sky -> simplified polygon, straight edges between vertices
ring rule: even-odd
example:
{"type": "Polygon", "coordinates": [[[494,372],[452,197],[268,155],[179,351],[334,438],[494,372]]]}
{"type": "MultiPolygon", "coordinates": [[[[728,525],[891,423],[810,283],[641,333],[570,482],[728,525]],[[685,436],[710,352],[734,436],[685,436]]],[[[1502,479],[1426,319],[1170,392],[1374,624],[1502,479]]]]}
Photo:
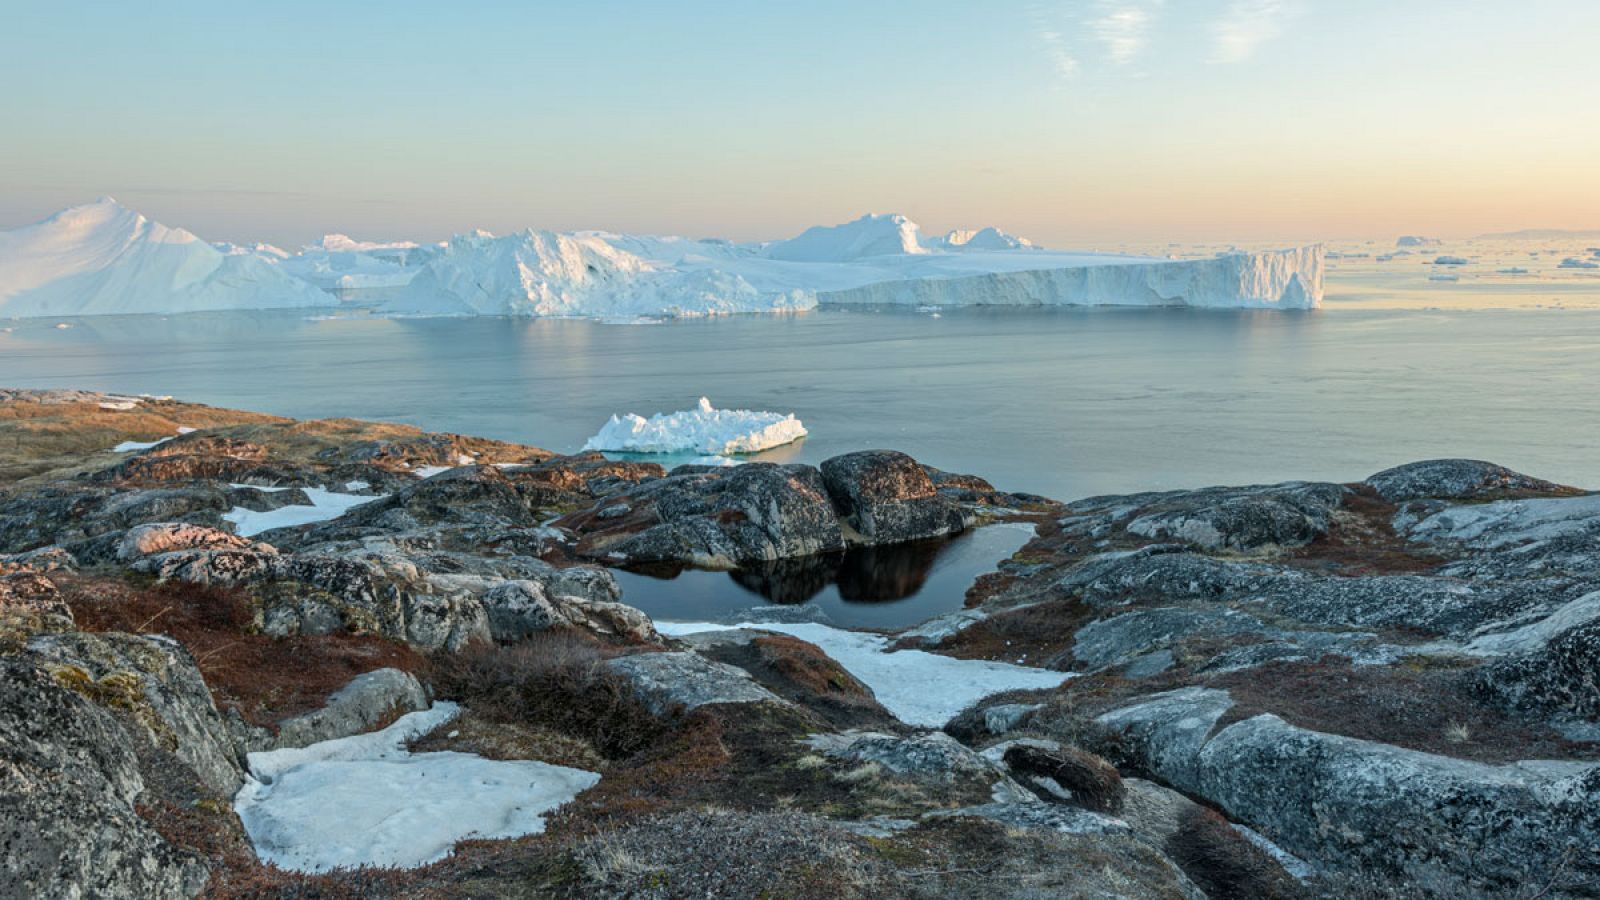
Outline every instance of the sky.
{"type": "Polygon", "coordinates": [[[931,232],[992,224],[1054,246],[1161,241],[1327,240],[1423,233],[1452,237],[1523,228],[1600,228],[1599,2],[1578,0],[1463,3],[1458,0],[1211,0],[676,2],[365,3],[0,2],[0,183],[0,229],[108,194],[160,221],[218,240],[264,240],[294,246],[331,231],[369,239],[438,239],[468,229],[589,228],[764,240],[871,212],[903,212],[931,232]]]}

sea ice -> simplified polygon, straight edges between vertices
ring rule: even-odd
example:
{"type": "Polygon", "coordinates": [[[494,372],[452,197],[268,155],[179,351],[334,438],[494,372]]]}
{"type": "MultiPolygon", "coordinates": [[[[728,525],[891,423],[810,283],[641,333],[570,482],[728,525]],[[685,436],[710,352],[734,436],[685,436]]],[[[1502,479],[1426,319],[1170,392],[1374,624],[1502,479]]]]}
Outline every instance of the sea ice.
{"type": "Polygon", "coordinates": [[[223,519],[234,524],[236,533],[247,538],[269,530],[332,520],[355,507],[380,498],[375,496],[338,493],[319,488],[301,488],[313,505],[292,505],[265,511],[258,511],[237,507],[222,515],[223,519]]]}
{"type": "Polygon", "coordinates": [[[697,409],[666,414],[659,413],[647,419],[633,413],[613,417],[584,446],[584,450],[648,453],[694,453],[719,456],[756,452],[793,442],[808,435],[806,429],[794,415],[760,411],[715,409],[707,397],[701,397],[697,409]]]}
{"type": "Polygon", "coordinates": [[[287,869],[311,873],[356,866],[415,867],[445,858],[459,840],[469,839],[505,839],[543,832],[544,816],[601,780],[597,773],[532,761],[498,761],[458,752],[410,753],[404,744],[448,722],[459,711],[455,704],[440,701],[427,711],[409,713],[381,731],[317,743],[304,748],[251,753],[248,757],[250,776],[235,798],[234,807],[261,859],[287,869]]]}
{"type": "Polygon", "coordinates": [[[873,690],[878,702],[905,724],[934,728],[943,726],[960,711],[988,696],[1008,690],[1053,688],[1073,675],[999,662],[961,659],[915,650],[888,651],[889,638],[879,634],[847,631],[815,623],[747,623],[728,625],[656,621],[657,630],[664,635],[679,636],[700,632],[752,628],[784,633],[814,644],[873,690]]]}

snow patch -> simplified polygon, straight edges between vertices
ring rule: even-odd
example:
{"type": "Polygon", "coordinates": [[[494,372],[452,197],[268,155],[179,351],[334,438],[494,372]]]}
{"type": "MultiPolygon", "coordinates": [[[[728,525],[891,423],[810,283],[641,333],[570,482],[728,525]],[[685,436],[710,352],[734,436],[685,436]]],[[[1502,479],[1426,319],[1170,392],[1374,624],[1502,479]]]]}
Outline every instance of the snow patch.
{"type": "Polygon", "coordinates": [[[706,455],[725,455],[757,452],[790,443],[805,437],[808,432],[794,415],[760,411],[715,409],[707,397],[701,397],[696,409],[665,414],[659,413],[647,419],[631,413],[620,417],[613,415],[597,434],[585,443],[583,450],[646,453],[696,453],[706,455]]]}
{"type": "Polygon", "coordinates": [[[265,511],[258,511],[237,507],[222,515],[222,519],[234,524],[236,533],[247,538],[269,530],[327,521],[337,518],[352,508],[381,498],[380,497],[332,492],[322,488],[301,488],[313,505],[292,505],[265,511]]]}
{"type": "Polygon", "coordinates": [[[544,816],[601,780],[597,773],[532,761],[497,761],[459,752],[410,753],[404,745],[451,720],[460,711],[454,703],[438,702],[429,710],[407,714],[382,731],[322,742],[302,748],[253,753],[248,756],[250,776],[235,798],[234,807],[261,860],[295,871],[318,872],[358,866],[417,867],[448,857],[456,843],[465,839],[508,839],[544,831],[544,816]]]}
{"type": "Polygon", "coordinates": [[[744,623],[732,625],[656,622],[659,633],[676,637],[694,633],[749,628],[783,633],[814,644],[873,690],[878,702],[907,725],[940,728],[961,711],[988,696],[1009,690],[1054,688],[1073,675],[998,662],[959,659],[918,650],[889,651],[890,638],[877,634],[847,631],[815,623],[744,623]]]}

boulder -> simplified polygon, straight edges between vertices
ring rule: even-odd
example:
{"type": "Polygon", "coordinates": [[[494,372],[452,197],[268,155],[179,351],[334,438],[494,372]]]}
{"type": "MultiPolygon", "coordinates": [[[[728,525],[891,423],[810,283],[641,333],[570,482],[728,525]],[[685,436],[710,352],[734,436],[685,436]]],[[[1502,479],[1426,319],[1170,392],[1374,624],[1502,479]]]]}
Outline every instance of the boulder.
{"type": "Polygon", "coordinates": [[[1367,478],[1365,482],[1387,501],[1395,503],[1427,498],[1463,500],[1521,494],[1567,493],[1572,489],[1516,472],[1508,468],[1488,462],[1468,459],[1437,459],[1410,463],[1382,471],[1367,478]]]}
{"type": "Polygon", "coordinates": [[[629,678],[650,709],[659,715],[678,707],[690,710],[706,705],[760,703],[787,705],[782,699],[757,683],[750,674],[739,668],[710,660],[692,651],[658,653],[642,653],[611,659],[606,665],[629,678]]]}
{"type": "Polygon", "coordinates": [[[1508,890],[1520,884],[1542,883],[1563,869],[1574,884],[1600,875],[1600,860],[1591,853],[1600,835],[1600,763],[1535,762],[1489,765],[1298,728],[1268,713],[1215,729],[1231,702],[1224,691],[1190,688],[1156,695],[1100,716],[1097,721],[1111,732],[1107,742],[1130,764],[1189,794],[1206,799],[1284,848],[1314,861],[1349,871],[1376,872],[1400,882],[1460,879],[1486,890],[1508,890]]]}
{"type": "Polygon", "coordinates": [[[293,717],[279,723],[274,749],[294,748],[375,730],[401,714],[428,709],[431,701],[427,690],[412,674],[395,668],[383,668],[357,676],[330,697],[322,708],[293,717]]]}
{"type": "Polygon", "coordinates": [[[581,594],[562,590],[573,582],[547,584],[526,580],[504,581],[485,592],[481,600],[487,615],[490,632],[495,641],[513,642],[557,626],[574,627],[601,635],[618,637],[640,642],[652,642],[659,639],[648,616],[633,607],[613,601],[590,599],[589,587],[600,582],[577,581],[581,594]]]}
{"type": "Polygon", "coordinates": [[[195,524],[169,522],[138,525],[123,534],[116,554],[118,560],[126,562],[148,556],[180,550],[196,550],[237,549],[269,554],[277,552],[271,546],[218,529],[195,524]]]}
{"type": "Polygon", "coordinates": [[[145,788],[135,753],[124,730],[109,712],[55,680],[41,665],[25,656],[0,656],[0,896],[40,898],[185,898],[199,895],[209,874],[203,861],[168,844],[133,808],[145,788]]]}
{"type": "Polygon", "coordinates": [[[915,779],[947,782],[975,778],[997,781],[1005,777],[1005,772],[983,756],[943,732],[922,732],[908,737],[868,731],[847,731],[813,735],[805,743],[827,757],[852,763],[875,763],[891,774],[915,779]]]}
{"type": "MultiPolygon", "coordinates": [[[[726,470],[675,476],[644,484],[640,493],[627,495],[637,517],[641,500],[646,501],[658,524],[614,540],[589,541],[579,545],[580,553],[621,562],[675,562],[716,569],[730,569],[753,563],[844,550],[844,538],[818,471],[808,466],[752,463],[726,470]]],[[[600,518],[599,524],[620,521],[600,518]]]]}
{"type": "Polygon", "coordinates": [[[972,513],[940,493],[924,468],[908,455],[894,451],[872,449],[830,458],[821,464],[822,479],[830,499],[849,529],[847,533],[851,541],[869,544],[887,544],[929,539],[958,533],[971,526],[974,520],[972,513]]]}
{"type": "Polygon", "coordinates": [[[1335,484],[1294,482],[1274,485],[1234,488],[1214,488],[1158,495],[1143,505],[1125,526],[1127,533],[1153,540],[1177,540],[1208,550],[1245,551],[1268,547],[1292,547],[1304,545],[1328,531],[1333,511],[1339,507],[1349,490],[1335,484]]]}
{"type": "Polygon", "coordinates": [[[104,699],[107,704],[132,713],[132,719],[144,727],[152,744],[165,749],[190,767],[206,789],[222,796],[231,796],[244,781],[244,762],[193,658],[179,643],[162,635],[70,632],[36,636],[28,642],[28,649],[50,664],[57,681],[104,699]]]}

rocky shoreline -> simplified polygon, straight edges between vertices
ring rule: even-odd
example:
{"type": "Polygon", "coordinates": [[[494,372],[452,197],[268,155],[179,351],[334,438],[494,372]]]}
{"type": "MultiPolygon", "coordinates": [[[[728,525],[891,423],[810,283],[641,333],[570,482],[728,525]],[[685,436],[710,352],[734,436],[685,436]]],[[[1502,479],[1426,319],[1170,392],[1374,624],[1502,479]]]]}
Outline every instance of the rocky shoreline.
{"type": "Polygon", "coordinates": [[[863,451],[808,465],[657,466],[355,420],[299,421],[171,401],[68,391],[0,390],[0,829],[0,894],[51,897],[324,896],[585,896],[1584,897],[1600,890],[1600,496],[1467,459],[1410,463],[1353,484],[1293,483],[1056,501],[997,490],[979,477],[937,471],[894,451],[863,451]],[[527,837],[465,841],[448,858],[419,867],[303,873],[262,864],[233,806],[256,754],[370,733],[442,700],[460,704],[456,718],[410,741],[410,751],[545,763],[599,776],[527,837]],[[805,606],[761,607],[728,628],[667,628],[630,606],[608,566],[683,566],[750,573],[803,565],[823,555],[932,540],[1008,520],[1033,524],[1037,537],[969,590],[964,609],[889,638],[924,667],[866,671],[800,637],[805,606]],[[1056,676],[987,696],[932,730],[891,713],[884,677],[935,696],[944,663],[1056,676]]]}

